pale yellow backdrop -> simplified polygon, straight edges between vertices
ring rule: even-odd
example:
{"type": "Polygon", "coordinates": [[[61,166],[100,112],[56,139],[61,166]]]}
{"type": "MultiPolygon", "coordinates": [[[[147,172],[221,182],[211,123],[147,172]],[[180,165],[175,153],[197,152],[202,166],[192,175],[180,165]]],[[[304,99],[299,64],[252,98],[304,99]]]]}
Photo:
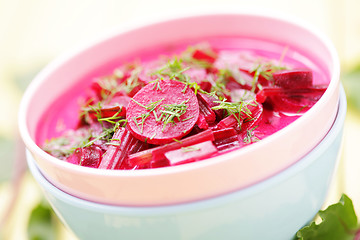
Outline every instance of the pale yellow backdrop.
{"type": "MultiPolygon", "coordinates": [[[[338,51],[343,71],[347,70],[360,61],[360,1],[356,0],[231,0],[183,0],[179,1],[165,0],[54,0],[0,0],[0,136],[10,139],[15,138],[18,105],[23,91],[21,84],[25,85],[29,83],[29,78],[47,63],[60,54],[78,45],[130,22],[162,16],[170,16],[174,14],[221,8],[228,8],[233,10],[248,8],[259,8],[263,10],[284,12],[303,19],[311,23],[327,35],[333,42],[338,51]]],[[[343,160],[338,177],[339,181],[333,184],[333,193],[329,195],[328,203],[338,196],[338,189],[345,191],[353,198],[356,210],[360,212],[360,190],[356,190],[360,182],[360,177],[357,177],[360,167],[357,161],[358,151],[353,139],[357,139],[360,135],[359,118],[355,113],[349,113],[346,124],[343,160]]],[[[21,188],[20,199],[13,215],[8,219],[7,228],[2,230],[8,239],[26,239],[25,227],[29,211],[41,194],[28,174],[21,188]]],[[[12,190],[9,182],[0,183],[0,219],[9,201],[12,190]]],[[[70,235],[61,238],[69,239],[70,235]]]]}

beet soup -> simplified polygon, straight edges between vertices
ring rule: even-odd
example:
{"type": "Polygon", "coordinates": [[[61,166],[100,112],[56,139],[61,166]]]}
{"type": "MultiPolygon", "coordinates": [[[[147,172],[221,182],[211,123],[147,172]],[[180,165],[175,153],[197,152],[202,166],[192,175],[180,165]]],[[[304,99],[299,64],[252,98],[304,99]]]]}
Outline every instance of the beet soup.
{"type": "Polygon", "coordinates": [[[286,45],[250,38],[231,38],[227,37],[185,42],[168,46],[144,50],[126,58],[114,60],[90,73],[64,95],[57,100],[43,117],[37,136],[37,143],[48,153],[64,161],[83,166],[104,169],[119,169],[130,170],[166,167],[203,160],[256,143],[290,124],[300,117],[316,103],[325,91],[329,83],[329,79],[322,67],[302,53],[286,45]]]}

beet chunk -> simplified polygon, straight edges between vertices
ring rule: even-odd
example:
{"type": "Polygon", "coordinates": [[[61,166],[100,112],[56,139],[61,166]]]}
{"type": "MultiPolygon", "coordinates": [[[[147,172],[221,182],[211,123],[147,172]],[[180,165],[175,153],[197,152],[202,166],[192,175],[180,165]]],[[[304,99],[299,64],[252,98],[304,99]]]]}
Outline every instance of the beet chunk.
{"type": "Polygon", "coordinates": [[[114,134],[110,143],[110,145],[107,150],[104,154],[101,163],[98,168],[103,169],[118,169],[122,168],[122,166],[128,164],[125,162],[127,159],[129,154],[139,151],[143,150],[147,147],[146,144],[140,141],[132,136],[131,132],[126,129],[121,127],[114,134]]]}
{"type": "Polygon", "coordinates": [[[290,89],[286,89],[279,87],[266,87],[259,91],[256,96],[256,100],[261,103],[265,103],[265,100],[268,105],[271,105],[273,110],[278,111],[297,113],[301,113],[306,111],[312,107],[321,97],[327,89],[327,86],[318,85],[320,86],[311,86],[306,88],[290,89]]]}
{"type": "Polygon", "coordinates": [[[290,89],[295,89],[311,87],[313,84],[313,75],[311,70],[305,69],[296,69],[292,70],[284,70],[273,73],[274,84],[283,88],[290,89]]]}
{"type": "Polygon", "coordinates": [[[97,168],[99,165],[102,159],[102,153],[103,153],[100,147],[95,145],[91,145],[91,146],[79,148],[76,149],[73,154],[70,155],[67,159],[68,162],[79,165],[88,167],[97,168]]]}
{"type": "Polygon", "coordinates": [[[183,147],[179,149],[166,152],[165,156],[169,161],[170,165],[177,165],[192,162],[203,159],[209,156],[218,152],[216,147],[213,145],[212,141],[206,141],[201,143],[200,143],[186,147],[183,147]]]}
{"type": "Polygon", "coordinates": [[[231,127],[232,128],[225,128],[217,130],[214,130],[214,139],[215,137],[214,144],[219,152],[228,150],[240,146],[237,133],[235,129],[231,127]]]}
{"type": "Polygon", "coordinates": [[[207,53],[204,51],[197,49],[193,52],[192,56],[193,58],[201,61],[205,61],[212,64],[216,61],[217,56],[213,53],[214,55],[213,57],[211,54],[207,53]]]}
{"type": "Polygon", "coordinates": [[[214,135],[212,130],[208,129],[199,133],[185,138],[180,141],[178,141],[152,148],[133,154],[129,155],[129,163],[134,166],[152,163],[152,164],[157,165],[158,162],[163,162],[166,152],[178,149],[183,147],[187,147],[195,144],[207,141],[214,141],[214,135]]]}

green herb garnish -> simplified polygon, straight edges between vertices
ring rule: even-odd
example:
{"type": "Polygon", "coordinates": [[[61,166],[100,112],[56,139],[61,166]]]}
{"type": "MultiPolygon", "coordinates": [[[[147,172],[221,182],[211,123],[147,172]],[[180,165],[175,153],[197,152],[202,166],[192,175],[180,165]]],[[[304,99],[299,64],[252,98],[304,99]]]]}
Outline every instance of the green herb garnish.
{"type": "Polygon", "coordinates": [[[187,109],[187,105],[185,104],[190,100],[186,100],[178,104],[164,104],[162,110],[160,110],[161,114],[158,118],[158,121],[162,121],[163,123],[163,132],[168,123],[175,123],[174,119],[175,120],[176,119],[181,122],[180,117],[184,114],[185,114],[187,109]]]}
{"type": "Polygon", "coordinates": [[[92,135],[91,130],[87,128],[83,128],[80,130],[76,131],[76,132],[72,130],[65,132],[62,136],[48,140],[46,140],[43,146],[42,145],[43,150],[58,158],[62,159],[67,157],[74,152],[75,149],[82,146],[88,142],[91,139],[92,135]]]}
{"type": "Polygon", "coordinates": [[[201,149],[200,147],[193,146],[189,146],[187,147],[181,147],[181,150],[184,152],[190,152],[202,150],[201,149]]]}
{"type": "Polygon", "coordinates": [[[139,86],[144,85],[144,83],[140,82],[139,79],[139,74],[141,73],[142,69],[141,67],[137,67],[131,71],[131,75],[121,84],[119,85],[118,90],[118,91],[123,90],[128,94],[135,88],[139,86]]]}
{"type": "Polygon", "coordinates": [[[81,146],[78,147],[88,147],[92,145],[97,141],[102,140],[106,142],[106,143],[110,142],[114,133],[117,129],[119,126],[120,128],[120,122],[117,122],[115,125],[115,126],[108,128],[103,128],[103,132],[100,134],[96,136],[92,136],[91,140],[87,142],[81,146]]]}
{"type": "Polygon", "coordinates": [[[174,58],[169,60],[166,64],[158,69],[153,73],[151,74],[158,76],[159,79],[161,79],[166,76],[170,78],[168,79],[173,79],[178,80],[184,82],[189,81],[187,80],[188,76],[184,74],[185,71],[189,69],[189,67],[183,67],[182,60],[177,58],[178,57],[174,57],[174,58]]]}
{"type": "Polygon", "coordinates": [[[124,118],[122,116],[118,116],[122,110],[122,107],[120,107],[120,108],[113,116],[104,118],[100,117],[98,117],[97,121],[101,123],[103,122],[107,122],[112,124],[116,124],[116,122],[124,118]]]}
{"type": "Polygon", "coordinates": [[[216,54],[211,47],[211,46],[205,43],[204,43],[193,46],[189,46],[186,51],[184,51],[181,55],[181,60],[185,63],[193,67],[202,68],[210,68],[214,65],[213,64],[207,61],[193,58],[193,53],[198,50],[199,50],[212,57],[216,58],[216,54]]]}
{"type": "Polygon", "coordinates": [[[155,117],[155,119],[157,119],[156,110],[155,112],[156,107],[160,105],[160,103],[165,99],[160,99],[154,102],[148,103],[150,104],[145,105],[139,102],[132,98],[131,100],[148,111],[149,112],[144,113],[137,117],[135,118],[134,116],[132,119],[141,133],[143,133],[144,121],[145,123],[146,118],[150,116],[151,113],[153,113],[155,117]],[[137,120],[140,119],[140,122],[137,120]]]}
{"type": "Polygon", "coordinates": [[[258,126],[256,126],[254,127],[246,130],[246,135],[243,140],[243,142],[246,144],[248,144],[259,141],[261,140],[259,138],[255,136],[254,131],[258,126]]]}
{"type": "Polygon", "coordinates": [[[256,106],[255,105],[255,103],[242,101],[243,102],[227,102],[227,99],[223,99],[222,101],[215,101],[213,102],[220,104],[217,106],[211,108],[214,110],[219,110],[221,109],[226,110],[227,114],[227,116],[232,115],[233,115],[238,122],[238,125],[241,126],[243,117],[242,118],[241,114],[245,114],[245,116],[250,117],[251,117],[251,112],[248,107],[250,105],[256,106]]]}
{"type": "Polygon", "coordinates": [[[259,78],[260,76],[267,80],[268,81],[272,81],[273,79],[273,74],[274,72],[287,69],[287,67],[285,66],[280,65],[276,65],[270,61],[266,62],[262,62],[257,64],[250,72],[254,74],[253,80],[252,83],[252,87],[251,91],[255,93],[256,87],[259,87],[259,78]]]}

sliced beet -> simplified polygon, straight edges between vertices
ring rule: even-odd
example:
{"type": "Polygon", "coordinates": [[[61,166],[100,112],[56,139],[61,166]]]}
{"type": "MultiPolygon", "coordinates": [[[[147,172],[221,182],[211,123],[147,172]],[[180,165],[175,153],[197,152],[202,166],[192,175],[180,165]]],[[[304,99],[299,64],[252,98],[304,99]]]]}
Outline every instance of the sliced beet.
{"type": "Polygon", "coordinates": [[[132,89],[128,94],[129,97],[132,97],[146,85],[144,84],[140,84],[136,86],[132,88],[132,89]]]}
{"type": "Polygon", "coordinates": [[[212,130],[209,130],[209,129],[202,132],[192,136],[182,139],[181,141],[173,142],[169,144],[158,147],[154,149],[153,150],[153,158],[154,160],[158,159],[163,158],[165,152],[183,147],[185,147],[199,143],[206,141],[212,141],[214,140],[214,136],[212,130]]]}
{"type": "Polygon", "coordinates": [[[214,130],[214,139],[215,137],[214,144],[219,152],[228,150],[240,146],[237,133],[235,129],[231,127],[232,128],[226,128],[222,129],[214,130]]]}
{"type": "Polygon", "coordinates": [[[207,92],[211,92],[212,85],[209,81],[205,80],[203,81],[202,81],[199,83],[197,84],[201,87],[199,88],[207,92]]]}
{"type": "MultiPolygon", "coordinates": [[[[252,79],[251,78],[251,83],[254,80],[255,76],[257,73],[256,69],[253,68],[253,66],[249,66],[245,68],[244,67],[240,68],[239,67],[240,72],[246,73],[250,75],[252,79]]],[[[265,78],[262,74],[258,74],[257,77],[257,82],[261,84],[263,86],[268,86],[269,84],[269,80],[265,78]]],[[[251,89],[245,88],[249,90],[251,89]]]]}
{"type": "Polygon", "coordinates": [[[97,168],[102,160],[102,155],[103,153],[100,147],[95,145],[91,145],[91,146],[79,148],[76,149],[73,154],[70,155],[67,160],[68,162],[79,165],[88,167],[97,168]]]}
{"type": "Polygon", "coordinates": [[[215,142],[220,140],[229,138],[233,136],[237,135],[237,134],[234,128],[230,127],[231,128],[227,128],[215,130],[213,131],[215,142]]]}
{"type": "Polygon", "coordinates": [[[134,154],[130,154],[128,159],[129,163],[133,166],[146,164],[150,163],[156,165],[156,162],[162,162],[165,158],[165,154],[166,152],[178,149],[182,147],[185,147],[199,143],[207,141],[214,141],[213,131],[209,129],[201,132],[197,134],[185,138],[180,141],[178,141],[152,148],[134,154]]]}
{"type": "Polygon", "coordinates": [[[226,88],[232,92],[233,90],[240,89],[251,90],[254,78],[253,76],[246,72],[238,70],[236,73],[236,76],[231,76],[228,78],[228,82],[226,84],[226,88]]]}
{"type": "Polygon", "coordinates": [[[273,76],[274,84],[283,88],[290,89],[295,89],[311,87],[313,84],[313,75],[311,70],[305,69],[294,69],[292,70],[284,70],[273,73],[273,76]]]}
{"type": "Polygon", "coordinates": [[[72,154],[67,157],[66,161],[73,164],[78,165],[79,165],[79,164],[81,160],[82,151],[81,148],[77,148],[72,154]]]}
{"type": "Polygon", "coordinates": [[[193,91],[183,83],[175,80],[164,80],[162,81],[154,82],[147,85],[138,92],[129,103],[126,116],[129,129],[136,138],[144,142],[158,145],[172,142],[175,139],[180,139],[188,134],[194,126],[199,116],[199,107],[197,98],[193,91]]]}
{"type": "Polygon", "coordinates": [[[212,141],[206,141],[201,143],[200,143],[186,147],[183,147],[179,149],[166,152],[165,156],[171,165],[177,165],[196,161],[210,156],[218,152],[216,147],[213,145],[212,141]]]}
{"type": "Polygon", "coordinates": [[[117,68],[119,69],[115,69],[112,75],[105,76],[97,78],[96,77],[90,86],[90,88],[92,91],[91,95],[95,94],[100,102],[103,99],[107,98],[107,96],[112,95],[112,92],[118,90],[117,88],[117,84],[120,84],[126,80],[131,74],[131,70],[129,69],[125,69],[117,68]]]}
{"type": "MultiPolygon", "coordinates": [[[[210,106],[209,102],[202,96],[200,96],[200,93],[197,95],[198,99],[200,114],[202,114],[204,117],[207,123],[211,123],[215,122],[216,118],[216,114],[215,113],[211,108],[213,106],[210,106]]],[[[202,95],[204,95],[203,93],[202,95]]]]}
{"type": "MultiPolygon", "coordinates": [[[[219,105],[219,103],[215,102],[219,100],[216,98],[207,94],[202,93],[198,93],[197,95],[199,102],[201,101],[203,105],[205,105],[206,108],[210,108],[215,114],[216,115],[216,119],[222,119],[224,114],[224,110],[220,109],[218,110],[214,110],[211,108],[219,105]]],[[[200,104],[199,105],[200,107],[200,104]]]]}
{"type": "Polygon", "coordinates": [[[310,108],[319,100],[326,90],[328,86],[324,86],[313,86],[305,88],[291,89],[286,89],[279,87],[266,87],[259,91],[256,96],[256,100],[263,103],[266,101],[267,104],[272,106],[273,110],[279,111],[297,113],[304,112],[310,108]]]}
{"type": "Polygon", "coordinates": [[[156,161],[152,161],[150,164],[150,168],[157,168],[166,167],[170,166],[169,160],[165,158],[162,160],[156,161]]]}
{"type": "MultiPolygon", "coordinates": [[[[154,148],[152,148],[132,154],[129,155],[128,161],[130,166],[135,167],[140,165],[149,164],[152,162],[153,156],[153,152],[154,148]]],[[[159,146],[160,149],[163,146],[159,146]]],[[[165,144],[164,146],[166,146],[165,144]]]]}
{"type": "Polygon", "coordinates": [[[204,114],[200,111],[198,119],[196,123],[196,125],[197,125],[199,129],[208,129],[209,127],[209,125],[204,114]]]}
{"type": "Polygon", "coordinates": [[[102,99],[102,95],[104,90],[97,81],[95,81],[90,85],[90,89],[94,92],[89,93],[89,96],[91,96],[95,99],[97,100],[101,100],[102,99]],[[95,98],[93,97],[96,96],[95,98]]]}
{"type": "Polygon", "coordinates": [[[104,154],[101,163],[98,168],[101,169],[120,169],[124,162],[128,157],[128,155],[137,151],[141,151],[144,147],[143,145],[144,143],[133,137],[130,131],[125,128],[120,127],[114,134],[107,150],[104,154]]]}
{"type": "Polygon", "coordinates": [[[224,118],[217,124],[215,129],[223,129],[231,127],[235,128],[238,132],[242,131],[245,129],[247,129],[255,124],[260,120],[263,110],[263,108],[261,104],[253,100],[249,100],[251,101],[245,101],[241,103],[237,103],[243,105],[240,113],[233,113],[228,116],[224,118]]]}
{"type": "Polygon", "coordinates": [[[266,100],[268,96],[264,90],[263,89],[259,91],[258,91],[255,97],[255,100],[259,103],[264,103],[266,100]]]}
{"type": "Polygon", "coordinates": [[[119,95],[121,96],[114,96],[110,101],[104,102],[99,105],[92,106],[86,107],[84,111],[87,113],[83,116],[85,117],[85,121],[91,124],[98,121],[98,119],[103,118],[107,118],[116,117],[116,119],[123,118],[125,118],[126,114],[126,108],[129,104],[130,98],[127,96],[119,95]]]}
{"type": "Polygon", "coordinates": [[[140,77],[139,77],[142,71],[142,68],[140,67],[133,66],[131,70],[126,75],[119,86],[122,91],[123,91],[130,97],[134,96],[139,90],[147,84],[147,82],[142,80],[140,77]]]}
{"type": "Polygon", "coordinates": [[[115,169],[115,166],[125,158],[125,148],[123,152],[120,148],[123,138],[126,133],[126,129],[124,128],[120,128],[114,133],[113,138],[115,140],[111,140],[110,144],[106,152],[104,153],[102,162],[101,163],[98,168],[101,169],[115,169]]]}
{"type": "Polygon", "coordinates": [[[263,111],[263,105],[255,101],[251,101],[247,106],[248,110],[252,113],[249,113],[249,115],[243,114],[243,123],[241,126],[241,130],[242,132],[252,128],[258,124],[261,119],[263,111]]]}
{"type": "Polygon", "coordinates": [[[117,106],[105,106],[101,108],[100,111],[94,110],[92,109],[88,111],[89,115],[89,116],[92,120],[96,120],[99,118],[106,118],[113,117],[116,113],[116,116],[121,117],[125,117],[126,113],[126,109],[125,107],[117,106]]]}
{"type": "Polygon", "coordinates": [[[266,98],[269,97],[275,96],[284,97],[288,97],[307,98],[317,100],[321,97],[326,90],[327,86],[320,85],[318,86],[311,86],[306,88],[290,89],[286,89],[279,87],[265,87],[260,91],[258,92],[256,96],[256,100],[261,103],[265,102],[266,98]]]}
{"type": "Polygon", "coordinates": [[[97,168],[101,162],[102,160],[102,151],[100,147],[95,145],[93,145],[91,146],[82,148],[82,156],[79,165],[84,166],[95,168],[97,168]]]}
{"type": "Polygon", "coordinates": [[[217,56],[215,54],[211,54],[207,53],[204,51],[197,49],[193,52],[192,56],[194,59],[207,62],[213,64],[216,60],[217,56]]]}
{"type": "Polygon", "coordinates": [[[290,97],[272,96],[274,97],[270,97],[267,103],[272,105],[273,110],[282,112],[293,113],[303,113],[310,109],[316,102],[314,100],[302,97],[290,97]]]}
{"type": "Polygon", "coordinates": [[[235,115],[232,114],[224,118],[216,125],[216,129],[225,129],[227,128],[239,126],[239,124],[242,125],[243,121],[243,120],[240,116],[239,118],[239,114],[235,114],[235,115]]]}

